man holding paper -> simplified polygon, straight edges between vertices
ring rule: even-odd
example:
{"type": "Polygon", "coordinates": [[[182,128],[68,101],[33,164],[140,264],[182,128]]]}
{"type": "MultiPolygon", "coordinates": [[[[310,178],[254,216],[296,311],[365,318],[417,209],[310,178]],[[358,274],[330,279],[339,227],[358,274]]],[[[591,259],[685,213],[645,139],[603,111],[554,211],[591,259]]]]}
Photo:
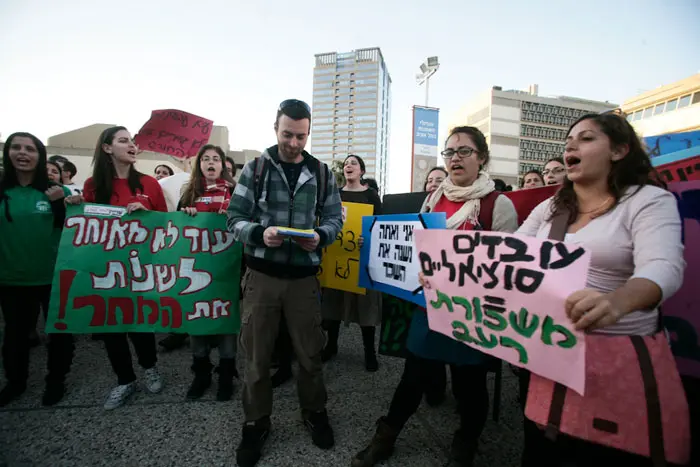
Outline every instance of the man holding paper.
{"type": "Polygon", "coordinates": [[[328,166],[304,151],[310,130],[310,108],[305,102],[291,99],[280,103],[274,127],[279,144],[269,148],[258,158],[245,166],[230,202],[227,226],[237,240],[245,244],[245,261],[248,269],[243,279],[243,301],[240,343],[246,356],[243,401],[245,420],[241,441],[237,451],[238,466],[254,466],[260,458],[263,445],[269,434],[272,405],[272,389],[270,377],[270,364],[282,312],[286,320],[294,349],[299,361],[298,390],[303,419],[312,436],[313,443],[324,450],[334,446],[334,438],[325,407],[327,395],[323,380],[321,354],[326,339],[321,326],[320,287],[316,276],[321,260],[321,249],[333,243],[342,226],[341,201],[335,179],[328,166]]]}

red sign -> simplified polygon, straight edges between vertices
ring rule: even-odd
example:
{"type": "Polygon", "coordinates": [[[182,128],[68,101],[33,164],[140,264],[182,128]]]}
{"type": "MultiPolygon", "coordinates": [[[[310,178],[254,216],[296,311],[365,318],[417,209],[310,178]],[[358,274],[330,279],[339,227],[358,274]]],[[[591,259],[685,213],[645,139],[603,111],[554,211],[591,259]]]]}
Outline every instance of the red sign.
{"type": "Polygon", "coordinates": [[[213,121],[179,110],[168,109],[164,110],[153,110],[150,118],[141,129],[134,139],[140,149],[166,154],[182,159],[196,156],[200,148],[208,143],[213,126],[213,121]]]}
{"type": "Polygon", "coordinates": [[[502,194],[508,197],[513,203],[518,215],[518,224],[521,225],[527,218],[533,209],[538,205],[555,194],[560,187],[560,185],[551,185],[548,186],[532,189],[504,192],[502,194]]]}
{"type": "Polygon", "coordinates": [[[700,180],[700,153],[698,155],[681,160],[656,167],[656,169],[661,175],[663,180],[668,183],[675,182],[680,182],[700,180]]]}

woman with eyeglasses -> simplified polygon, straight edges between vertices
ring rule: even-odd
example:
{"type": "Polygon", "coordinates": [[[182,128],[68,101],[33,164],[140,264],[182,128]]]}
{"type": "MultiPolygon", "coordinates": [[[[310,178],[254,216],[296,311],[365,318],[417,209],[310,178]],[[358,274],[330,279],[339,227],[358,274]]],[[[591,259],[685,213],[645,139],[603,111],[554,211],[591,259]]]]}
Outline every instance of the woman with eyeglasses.
{"type": "MultiPolygon", "coordinates": [[[[388,414],[379,419],[375,435],[368,446],[353,458],[352,467],[371,467],[391,456],[397,438],[408,419],[415,413],[427,388],[436,365],[452,364],[453,379],[458,385],[458,409],[460,416],[460,427],[453,436],[451,455],[453,466],[472,466],[479,438],[486,422],[489,402],[486,380],[488,371],[498,360],[462,343],[430,330],[425,309],[419,308],[414,312],[407,342],[407,356],[401,380],[393,396],[388,414]]],[[[513,232],[517,229],[517,214],[511,201],[496,191],[493,182],[486,171],[489,160],[489,152],[485,137],[476,127],[455,127],[449,135],[442,153],[449,176],[424,202],[421,212],[444,212],[447,216],[447,228],[457,230],[481,230],[513,232]]],[[[430,287],[421,274],[421,285],[430,287]]]]}
{"type": "Polygon", "coordinates": [[[542,174],[544,178],[545,185],[561,185],[566,178],[566,168],[562,157],[556,157],[549,160],[545,165],[542,174]]]}

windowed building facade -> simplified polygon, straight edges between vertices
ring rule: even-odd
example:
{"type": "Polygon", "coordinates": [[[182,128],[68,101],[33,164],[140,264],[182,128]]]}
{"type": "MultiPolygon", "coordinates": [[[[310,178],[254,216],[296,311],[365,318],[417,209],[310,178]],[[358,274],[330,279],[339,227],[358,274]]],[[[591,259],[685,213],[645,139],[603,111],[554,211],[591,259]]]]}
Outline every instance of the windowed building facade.
{"type": "Polygon", "coordinates": [[[527,91],[513,90],[503,91],[501,87],[494,87],[460,110],[452,120],[450,128],[461,125],[475,126],[483,132],[489,145],[491,156],[489,171],[493,178],[500,178],[514,187],[519,186],[519,178],[530,169],[542,170],[546,161],[554,157],[562,157],[564,150],[564,142],[568,128],[574,121],[584,114],[605,112],[616,108],[615,104],[568,97],[543,97],[538,95],[538,85],[532,85],[527,91]]]}
{"type": "Polygon", "coordinates": [[[387,169],[389,136],[391,79],[381,52],[379,48],[360,49],[346,53],[327,53],[315,55],[312,113],[311,154],[329,164],[335,159],[343,160],[349,153],[361,156],[366,164],[366,177],[376,179],[383,193],[387,179],[387,169]]]}
{"type": "Polygon", "coordinates": [[[700,73],[690,77],[646,92],[625,101],[620,108],[640,136],[645,137],[665,134],[700,130],[700,73]]]}

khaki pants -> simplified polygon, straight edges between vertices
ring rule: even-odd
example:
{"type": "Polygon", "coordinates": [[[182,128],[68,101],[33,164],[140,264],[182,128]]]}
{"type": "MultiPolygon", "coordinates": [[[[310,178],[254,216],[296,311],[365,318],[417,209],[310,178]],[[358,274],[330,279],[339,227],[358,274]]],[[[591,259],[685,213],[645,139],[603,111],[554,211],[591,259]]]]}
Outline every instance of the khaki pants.
{"type": "Polygon", "coordinates": [[[322,371],[321,351],[326,341],[321,325],[320,299],[319,294],[320,286],[315,276],[298,279],[280,279],[249,269],[243,279],[243,297],[241,321],[240,344],[245,354],[245,370],[243,394],[243,406],[246,422],[254,421],[272,415],[272,390],[270,376],[270,366],[282,312],[285,316],[293,347],[298,359],[300,368],[297,380],[297,388],[301,409],[316,412],[324,410],[327,397],[322,371]]]}

